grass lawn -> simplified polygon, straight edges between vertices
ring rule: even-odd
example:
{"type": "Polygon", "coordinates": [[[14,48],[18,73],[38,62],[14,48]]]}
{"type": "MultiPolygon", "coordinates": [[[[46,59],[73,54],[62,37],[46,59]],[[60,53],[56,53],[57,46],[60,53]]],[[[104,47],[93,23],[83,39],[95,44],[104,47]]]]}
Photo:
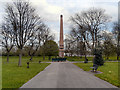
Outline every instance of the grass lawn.
{"type": "MultiPolygon", "coordinates": [[[[66,55],[67,60],[70,61],[84,61],[85,59],[85,57],[80,58],[80,57],[75,56],[67,57],[66,55]]],[[[108,60],[104,57],[103,57],[105,61],[116,61],[117,59],[117,57],[115,56],[111,56],[111,58],[110,56],[108,60]]],[[[93,61],[93,58],[95,57],[87,57],[88,61],[93,61]]]]}
{"type": "MultiPolygon", "coordinates": [[[[18,63],[6,63],[2,63],[2,88],[18,88],[20,87],[29,80],[36,75],[41,71],[42,71],[51,63],[40,63],[42,64],[36,63],[31,63],[30,61],[30,67],[28,70],[26,62],[27,58],[28,59],[27,57],[23,57],[22,62],[22,67],[18,67],[18,63]]],[[[17,62],[18,62],[18,57],[10,57],[10,62],[16,61],[17,62]]],[[[6,61],[6,57],[3,57],[2,60],[4,62],[6,61]]]]}
{"type": "MultiPolygon", "coordinates": [[[[107,62],[103,65],[105,66],[100,66],[98,69],[98,71],[104,72],[100,74],[95,74],[95,76],[96,76],[106,81],[107,81],[112,84],[118,87],[120,87],[120,80],[118,78],[118,62],[107,62]]],[[[93,64],[91,63],[86,63],[88,64],[82,63],[73,63],[76,65],[81,68],[85,71],[89,71],[93,69],[89,68],[92,67],[93,64]]]]}
{"type": "MultiPolygon", "coordinates": [[[[73,57],[66,57],[68,61],[84,61],[85,59],[83,56],[82,58],[75,56],[71,56],[73,57]]],[[[93,59],[93,57],[87,57],[89,61],[92,61],[93,59]]]]}
{"type": "Polygon", "coordinates": [[[0,90],[1,90],[2,86],[2,58],[0,56],[0,90]]]}
{"type": "MultiPolygon", "coordinates": [[[[32,62],[40,62],[38,61],[47,62],[51,62],[52,60],[49,60],[47,55],[45,58],[45,59],[44,61],[42,56],[33,56],[33,58],[32,62]]],[[[11,62],[18,63],[19,57],[20,56],[10,56],[9,58],[9,62],[11,62]]],[[[30,56],[22,56],[22,62],[26,62],[30,61],[30,56]]],[[[7,57],[6,56],[2,56],[2,61],[3,63],[7,61],[7,57]]],[[[54,57],[52,55],[51,59],[54,57]]]]}

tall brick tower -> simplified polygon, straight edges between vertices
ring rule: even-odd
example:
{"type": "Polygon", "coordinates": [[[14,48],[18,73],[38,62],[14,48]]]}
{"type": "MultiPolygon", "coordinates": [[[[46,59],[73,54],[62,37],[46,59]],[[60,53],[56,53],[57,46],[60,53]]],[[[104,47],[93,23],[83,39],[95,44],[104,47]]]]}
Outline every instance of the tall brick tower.
{"type": "Polygon", "coordinates": [[[62,57],[63,59],[64,55],[64,49],[63,36],[63,17],[64,16],[60,15],[60,35],[59,48],[59,57],[62,57]]]}

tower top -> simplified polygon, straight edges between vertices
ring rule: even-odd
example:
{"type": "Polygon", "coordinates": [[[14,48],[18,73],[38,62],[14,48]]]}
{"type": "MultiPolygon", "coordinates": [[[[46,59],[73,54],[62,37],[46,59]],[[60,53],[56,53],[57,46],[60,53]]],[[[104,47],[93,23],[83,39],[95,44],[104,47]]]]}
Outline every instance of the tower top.
{"type": "Polygon", "coordinates": [[[60,17],[63,17],[63,15],[60,15],[60,17]]]}

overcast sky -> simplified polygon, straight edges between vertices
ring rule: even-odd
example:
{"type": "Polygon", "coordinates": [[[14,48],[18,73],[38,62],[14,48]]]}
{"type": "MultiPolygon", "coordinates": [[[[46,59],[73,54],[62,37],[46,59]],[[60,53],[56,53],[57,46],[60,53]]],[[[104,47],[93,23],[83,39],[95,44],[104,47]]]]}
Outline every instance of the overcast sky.
{"type": "MultiPolygon", "coordinates": [[[[69,25],[70,27],[69,18],[70,16],[75,14],[75,13],[83,11],[81,10],[86,10],[90,8],[91,7],[93,7],[102,8],[106,10],[106,14],[107,14],[112,17],[111,22],[113,22],[117,21],[118,15],[118,1],[120,0],[29,0],[34,7],[36,8],[37,14],[38,14],[42,17],[45,22],[50,28],[52,33],[54,33],[56,36],[55,40],[58,44],[59,39],[59,35],[60,27],[59,29],[60,25],[59,25],[60,20],[60,16],[61,14],[63,15],[64,25],[64,35],[68,34],[70,30],[69,25]]],[[[4,13],[4,9],[6,2],[10,2],[13,0],[0,0],[0,23],[2,22],[2,18],[3,18],[5,11],[4,13]]],[[[110,24],[108,29],[110,30],[111,28],[111,24],[110,24]]]]}

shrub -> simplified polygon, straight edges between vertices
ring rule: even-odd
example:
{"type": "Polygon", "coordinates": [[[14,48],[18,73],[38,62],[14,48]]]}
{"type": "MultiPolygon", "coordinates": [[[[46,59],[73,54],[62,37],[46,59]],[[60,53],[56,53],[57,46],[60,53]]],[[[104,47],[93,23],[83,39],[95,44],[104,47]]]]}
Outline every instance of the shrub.
{"type": "Polygon", "coordinates": [[[100,48],[95,48],[94,50],[94,54],[95,56],[93,62],[93,64],[98,64],[96,65],[100,66],[104,65],[104,61],[102,57],[102,49],[100,48]]]}

